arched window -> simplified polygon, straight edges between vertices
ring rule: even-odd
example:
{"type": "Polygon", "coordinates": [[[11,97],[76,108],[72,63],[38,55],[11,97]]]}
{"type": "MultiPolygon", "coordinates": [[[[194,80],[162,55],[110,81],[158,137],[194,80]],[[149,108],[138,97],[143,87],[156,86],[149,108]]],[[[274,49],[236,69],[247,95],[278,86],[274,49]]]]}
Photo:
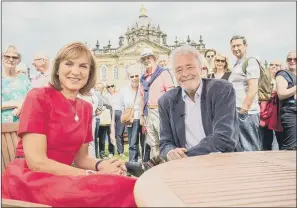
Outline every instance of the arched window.
{"type": "Polygon", "coordinates": [[[114,69],[113,73],[114,77],[114,80],[118,80],[119,79],[118,75],[119,71],[117,66],[115,66],[114,69]]]}
{"type": "Polygon", "coordinates": [[[104,66],[101,66],[100,73],[100,79],[103,80],[107,80],[107,77],[108,69],[106,65],[102,65],[104,66]]]}

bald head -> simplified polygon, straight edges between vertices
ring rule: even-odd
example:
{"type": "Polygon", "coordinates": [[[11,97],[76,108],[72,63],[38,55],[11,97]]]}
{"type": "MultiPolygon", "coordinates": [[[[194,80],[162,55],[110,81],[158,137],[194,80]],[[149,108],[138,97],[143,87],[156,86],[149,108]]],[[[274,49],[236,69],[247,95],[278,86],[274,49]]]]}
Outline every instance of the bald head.
{"type": "Polygon", "coordinates": [[[32,65],[34,65],[37,71],[41,72],[45,73],[44,72],[48,71],[49,63],[48,57],[45,54],[41,53],[36,53],[33,58],[33,62],[32,65]]]}
{"type": "Polygon", "coordinates": [[[41,59],[48,60],[48,58],[45,54],[41,53],[37,53],[35,54],[33,59],[35,60],[36,59],[41,59]]]}
{"type": "Polygon", "coordinates": [[[159,65],[162,67],[166,67],[168,62],[168,56],[164,55],[160,55],[158,61],[159,65]]]}

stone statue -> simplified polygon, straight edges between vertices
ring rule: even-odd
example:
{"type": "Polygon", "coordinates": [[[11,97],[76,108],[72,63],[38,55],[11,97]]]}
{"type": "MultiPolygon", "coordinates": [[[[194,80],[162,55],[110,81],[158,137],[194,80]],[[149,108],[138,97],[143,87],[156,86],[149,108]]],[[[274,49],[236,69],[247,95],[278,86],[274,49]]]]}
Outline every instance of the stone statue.
{"type": "Polygon", "coordinates": [[[162,35],[162,39],[163,45],[166,45],[167,44],[166,37],[165,35],[162,35]]]}

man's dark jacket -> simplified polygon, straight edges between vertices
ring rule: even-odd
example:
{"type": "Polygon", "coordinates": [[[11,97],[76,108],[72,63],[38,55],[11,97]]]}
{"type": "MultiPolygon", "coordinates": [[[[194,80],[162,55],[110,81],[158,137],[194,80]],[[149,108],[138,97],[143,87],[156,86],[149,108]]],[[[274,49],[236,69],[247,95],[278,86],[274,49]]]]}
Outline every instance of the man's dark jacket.
{"type": "MultiPolygon", "coordinates": [[[[239,144],[239,126],[236,108],[235,91],[232,84],[225,80],[213,79],[202,79],[203,85],[201,96],[201,114],[203,126],[206,137],[201,140],[199,144],[189,149],[187,155],[190,156],[194,156],[208,154],[214,152],[224,152],[241,151],[239,144]]],[[[182,98],[182,91],[181,87],[176,87],[163,95],[158,101],[160,120],[160,156],[166,158],[168,152],[175,148],[185,147],[186,142],[185,123],[185,103],[182,98]]]]}

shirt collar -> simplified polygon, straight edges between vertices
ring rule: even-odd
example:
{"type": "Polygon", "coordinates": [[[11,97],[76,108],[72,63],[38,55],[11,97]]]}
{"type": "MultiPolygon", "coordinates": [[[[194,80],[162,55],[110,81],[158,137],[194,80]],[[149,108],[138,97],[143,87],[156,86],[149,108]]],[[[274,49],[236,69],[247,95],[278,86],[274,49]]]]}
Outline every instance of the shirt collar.
{"type": "Polygon", "coordinates": [[[45,77],[49,76],[49,72],[47,71],[45,72],[39,72],[39,76],[45,76],[45,77]]]}
{"type": "Polygon", "coordinates": [[[236,61],[235,65],[242,63],[245,59],[246,59],[247,55],[246,53],[242,58],[236,61]]]}
{"type": "MultiPolygon", "coordinates": [[[[201,96],[203,86],[203,82],[201,78],[200,80],[200,84],[197,90],[196,89],[195,98],[196,98],[200,96],[201,96]]],[[[185,102],[188,97],[189,99],[189,97],[186,93],[184,89],[182,89],[182,98],[184,102],[185,102]]]]}

